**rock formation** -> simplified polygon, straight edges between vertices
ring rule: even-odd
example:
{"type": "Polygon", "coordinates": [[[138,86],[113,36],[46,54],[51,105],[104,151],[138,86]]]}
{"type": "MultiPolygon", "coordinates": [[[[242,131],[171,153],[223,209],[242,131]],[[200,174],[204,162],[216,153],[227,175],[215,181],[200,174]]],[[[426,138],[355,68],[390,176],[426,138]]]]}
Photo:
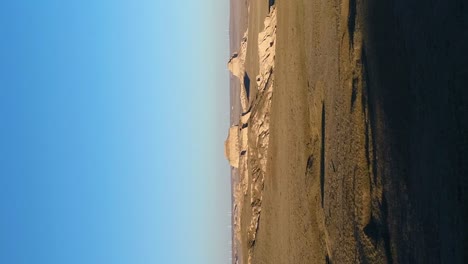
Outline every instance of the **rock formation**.
{"type": "Polygon", "coordinates": [[[248,264],[252,264],[252,257],[256,239],[260,216],[262,208],[262,200],[264,181],[267,169],[267,158],[269,142],[270,109],[274,83],[274,69],[276,41],[276,8],[272,7],[270,13],[266,18],[264,24],[264,30],[259,33],[258,41],[258,45],[260,73],[257,77],[258,91],[256,98],[251,104],[250,131],[248,144],[250,148],[249,157],[249,165],[247,174],[252,174],[250,184],[250,194],[251,218],[247,233],[248,259],[248,264]]]}
{"type": "Polygon", "coordinates": [[[257,46],[259,57],[259,74],[256,78],[258,90],[254,99],[247,97],[247,88],[245,82],[245,60],[247,45],[247,31],[241,44],[240,51],[232,56],[228,64],[230,71],[240,80],[241,88],[241,105],[243,114],[240,118],[239,125],[231,127],[228,142],[235,141],[225,146],[239,145],[238,154],[232,153],[232,148],[226,151],[232,166],[238,165],[240,181],[233,188],[234,202],[233,209],[234,247],[235,260],[239,254],[240,250],[248,254],[242,258],[247,258],[247,263],[252,263],[252,256],[255,243],[261,210],[263,185],[267,164],[267,156],[269,136],[269,119],[274,79],[274,69],[276,26],[276,10],[273,6],[264,23],[264,30],[259,33],[257,46]],[[239,136],[230,137],[235,134],[239,136]]]}
{"type": "Polygon", "coordinates": [[[247,41],[248,29],[244,34],[241,44],[239,52],[232,55],[228,63],[228,68],[234,76],[235,76],[239,79],[241,88],[240,91],[240,96],[242,112],[245,113],[249,110],[249,101],[247,93],[247,89],[250,89],[246,85],[245,61],[247,50],[247,41]]]}
{"type": "Polygon", "coordinates": [[[239,168],[239,135],[238,126],[232,126],[229,130],[228,137],[226,141],[225,142],[225,156],[228,160],[231,166],[235,168],[239,168]]]}

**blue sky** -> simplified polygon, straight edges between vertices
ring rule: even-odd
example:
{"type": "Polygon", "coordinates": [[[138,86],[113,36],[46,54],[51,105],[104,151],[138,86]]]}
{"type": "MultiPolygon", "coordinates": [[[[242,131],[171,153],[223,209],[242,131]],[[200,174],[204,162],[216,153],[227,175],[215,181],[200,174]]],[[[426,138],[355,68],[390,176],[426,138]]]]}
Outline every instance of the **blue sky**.
{"type": "Polygon", "coordinates": [[[227,39],[229,4],[228,0],[178,1],[131,0],[33,1],[20,0],[2,3],[0,7],[0,152],[0,263],[30,264],[183,263],[221,264],[229,262],[230,187],[228,164],[223,157],[223,144],[229,123],[228,73],[226,69],[229,48],[227,39]]]}

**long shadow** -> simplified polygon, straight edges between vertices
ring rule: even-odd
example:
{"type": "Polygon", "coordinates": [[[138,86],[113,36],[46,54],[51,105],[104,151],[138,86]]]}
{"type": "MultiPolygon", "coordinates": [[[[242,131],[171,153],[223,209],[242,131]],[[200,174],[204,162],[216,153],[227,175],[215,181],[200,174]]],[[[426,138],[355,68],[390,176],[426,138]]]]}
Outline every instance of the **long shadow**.
{"type": "Polygon", "coordinates": [[[381,168],[389,220],[394,259],[398,263],[464,263],[468,258],[468,100],[468,2],[461,0],[400,0],[388,1],[366,0],[364,7],[368,19],[364,24],[365,31],[364,42],[369,66],[368,73],[372,97],[368,99],[375,105],[376,133],[379,139],[376,144],[381,168]]]}
{"type": "Polygon", "coordinates": [[[250,99],[250,80],[249,76],[246,71],[244,75],[244,84],[246,91],[247,99],[250,99]]]}
{"type": "Polygon", "coordinates": [[[325,127],[325,107],[324,103],[322,103],[322,107],[321,126],[321,144],[320,165],[320,177],[321,197],[321,203],[323,209],[324,203],[324,197],[325,177],[325,127]]]}

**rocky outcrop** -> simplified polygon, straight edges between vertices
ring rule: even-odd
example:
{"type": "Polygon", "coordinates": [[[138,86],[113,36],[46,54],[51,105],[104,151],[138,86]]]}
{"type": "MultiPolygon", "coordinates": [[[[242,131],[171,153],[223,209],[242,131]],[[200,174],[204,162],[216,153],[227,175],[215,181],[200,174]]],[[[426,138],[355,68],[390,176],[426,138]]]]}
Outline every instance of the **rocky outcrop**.
{"type": "Polygon", "coordinates": [[[228,68],[232,74],[238,78],[240,82],[240,97],[242,112],[245,113],[249,110],[249,102],[247,90],[250,88],[246,86],[249,81],[248,76],[246,79],[245,64],[245,60],[247,52],[247,41],[248,29],[244,34],[241,44],[239,52],[233,54],[230,59],[228,63],[228,68]]]}
{"type": "Polygon", "coordinates": [[[241,88],[241,105],[243,113],[239,121],[239,125],[231,128],[226,146],[226,152],[232,166],[238,165],[239,171],[239,182],[233,186],[234,203],[233,208],[233,223],[234,235],[233,242],[234,258],[247,260],[247,263],[251,263],[259,222],[261,211],[263,188],[267,165],[271,100],[272,96],[274,80],[274,68],[276,28],[276,8],[273,6],[265,20],[264,29],[258,36],[259,74],[256,79],[258,89],[255,98],[249,98],[246,80],[245,64],[247,44],[247,31],[241,44],[240,51],[232,56],[228,64],[229,71],[240,80],[241,88]],[[238,257],[241,248],[246,255],[238,257]],[[238,147],[238,153],[233,152],[234,146],[238,147]]]}
{"type": "Polygon", "coordinates": [[[228,160],[231,166],[235,168],[239,168],[239,131],[238,126],[232,126],[229,130],[228,137],[226,141],[225,142],[225,156],[228,160]]]}
{"type": "Polygon", "coordinates": [[[259,91],[263,91],[268,85],[268,82],[273,72],[276,48],[275,42],[276,40],[276,8],[272,7],[270,14],[266,18],[264,22],[264,31],[260,32],[258,37],[258,41],[259,63],[260,69],[259,74],[256,79],[259,91]]]}
{"type": "Polygon", "coordinates": [[[251,174],[250,189],[250,194],[251,218],[247,233],[248,259],[248,264],[252,263],[252,259],[254,251],[262,207],[262,203],[264,183],[267,170],[267,159],[269,138],[270,116],[271,101],[274,84],[274,78],[276,30],[276,8],[273,6],[265,20],[264,25],[264,30],[259,33],[258,41],[259,63],[259,74],[257,77],[258,92],[255,100],[251,102],[250,132],[248,145],[250,149],[248,160],[248,173],[251,174]]]}

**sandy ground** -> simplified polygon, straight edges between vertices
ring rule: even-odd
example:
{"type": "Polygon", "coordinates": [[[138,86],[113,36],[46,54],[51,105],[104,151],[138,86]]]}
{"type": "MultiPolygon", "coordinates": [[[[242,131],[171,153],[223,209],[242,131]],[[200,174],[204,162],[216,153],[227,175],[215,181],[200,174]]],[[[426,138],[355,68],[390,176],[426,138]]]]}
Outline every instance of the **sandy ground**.
{"type": "MultiPolygon", "coordinates": [[[[468,117],[468,68],[465,49],[468,45],[468,10],[463,1],[409,1],[397,0],[392,2],[351,0],[335,1],[276,0],[277,18],[276,54],[267,157],[258,230],[254,241],[249,241],[248,228],[252,218],[250,200],[246,198],[242,214],[242,263],[249,263],[246,252],[253,251],[251,263],[464,263],[468,260],[468,234],[466,224],[468,217],[468,117]]],[[[268,1],[251,0],[249,16],[249,43],[246,61],[247,75],[256,77],[259,68],[258,51],[250,48],[263,27],[263,21],[268,13],[268,1]]]]}

